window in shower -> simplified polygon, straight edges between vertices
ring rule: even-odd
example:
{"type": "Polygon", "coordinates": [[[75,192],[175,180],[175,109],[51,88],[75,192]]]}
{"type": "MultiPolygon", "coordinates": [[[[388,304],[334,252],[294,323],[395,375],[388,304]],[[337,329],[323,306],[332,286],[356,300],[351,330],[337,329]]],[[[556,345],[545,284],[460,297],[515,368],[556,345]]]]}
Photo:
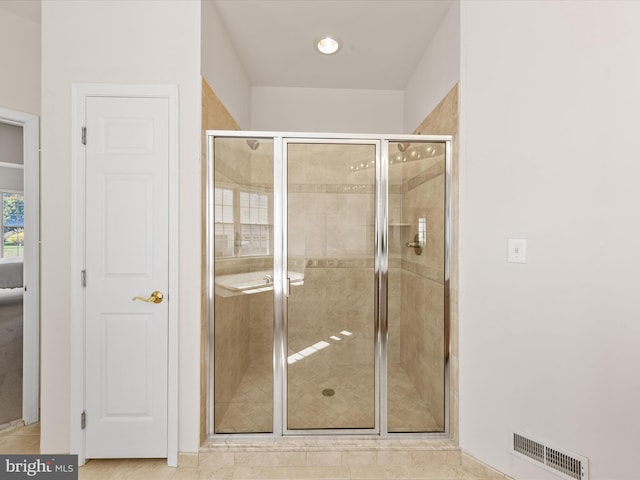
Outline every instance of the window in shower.
{"type": "Polygon", "coordinates": [[[233,199],[233,190],[228,188],[215,188],[215,249],[217,257],[234,257],[234,217],[233,208],[234,204],[233,199]]]}
{"type": "Polygon", "coordinates": [[[245,186],[240,188],[231,187],[227,188],[215,187],[215,230],[216,256],[221,257],[268,255],[271,241],[269,218],[269,198],[267,194],[245,190],[249,187],[245,186]]]}
{"type": "Polygon", "coordinates": [[[266,255],[269,253],[270,236],[269,220],[268,197],[266,194],[244,191],[240,191],[240,233],[241,243],[239,247],[239,256],[266,255]]]}

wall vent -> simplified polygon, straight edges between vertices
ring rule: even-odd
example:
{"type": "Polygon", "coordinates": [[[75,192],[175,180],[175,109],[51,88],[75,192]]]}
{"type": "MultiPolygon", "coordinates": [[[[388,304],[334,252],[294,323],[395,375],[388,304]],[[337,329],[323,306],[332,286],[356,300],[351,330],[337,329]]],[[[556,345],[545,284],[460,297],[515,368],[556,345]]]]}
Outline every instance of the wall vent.
{"type": "Polygon", "coordinates": [[[588,480],[588,458],[556,448],[544,443],[513,432],[512,451],[513,453],[541,466],[554,473],[564,478],[574,480],[588,480]]]}

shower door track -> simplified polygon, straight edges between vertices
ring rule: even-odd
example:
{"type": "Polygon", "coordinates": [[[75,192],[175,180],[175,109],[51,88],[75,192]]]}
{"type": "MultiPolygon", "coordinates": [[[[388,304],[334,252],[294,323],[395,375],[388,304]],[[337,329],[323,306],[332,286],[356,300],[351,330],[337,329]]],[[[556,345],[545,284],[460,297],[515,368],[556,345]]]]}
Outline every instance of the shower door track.
{"type": "Polygon", "coordinates": [[[388,330],[387,303],[389,258],[388,247],[389,238],[388,225],[389,194],[388,190],[389,142],[428,142],[445,144],[444,275],[445,331],[449,331],[449,296],[451,237],[451,169],[452,137],[445,135],[388,135],[208,130],[205,132],[207,152],[205,201],[206,211],[206,326],[206,429],[208,439],[214,440],[340,436],[344,438],[369,438],[373,437],[439,439],[450,439],[450,366],[448,361],[449,337],[445,336],[447,353],[444,372],[444,432],[387,432],[387,400],[388,330]],[[287,380],[285,375],[287,366],[287,303],[289,284],[287,264],[288,244],[287,200],[288,196],[287,171],[287,146],[294,143],[374,145],[376,150],[375,173],[375,224],[374,257],[375,301],[374,305],[375,371],[374,428],[358,429],[287,429],[287,380]],[[273,196],[274,200],[273,225],[273,282],[274,304],[273,347],[273,430],[269,433],[214,433],[214,349],[213,332],[214,271],[215,263],[213,231],[214,164],[214,138],[239,138],[273,140],[273,196]]]}

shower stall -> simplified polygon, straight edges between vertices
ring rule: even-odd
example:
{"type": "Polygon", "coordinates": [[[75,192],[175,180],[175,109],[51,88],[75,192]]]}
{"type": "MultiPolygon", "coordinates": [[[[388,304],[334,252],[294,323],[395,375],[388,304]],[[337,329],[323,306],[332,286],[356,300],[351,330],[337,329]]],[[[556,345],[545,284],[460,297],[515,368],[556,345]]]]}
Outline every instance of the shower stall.
{"type": "Polygon", "coordinates": [[[449,306],[451,137],[420,135],[359,135],[221,131],[207,131],[206,245],[207,359],[207,430],[210,437],[247,435],[278,436],[328,434],[448,436],[448,404],[449,306]]]}

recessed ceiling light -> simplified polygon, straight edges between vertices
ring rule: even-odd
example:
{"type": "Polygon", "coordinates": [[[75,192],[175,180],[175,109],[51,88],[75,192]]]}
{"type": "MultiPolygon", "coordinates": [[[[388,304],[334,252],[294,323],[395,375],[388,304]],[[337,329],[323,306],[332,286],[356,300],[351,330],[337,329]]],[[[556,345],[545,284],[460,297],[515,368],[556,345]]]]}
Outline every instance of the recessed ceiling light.
{"type": "Polygon", "coordinates": [[[323,54],[328,55],[334,54],[341,48],[341,44],[339,40],[329,36],[327,36],[317,40],[316,47],[319,52],[323,54]]]}

